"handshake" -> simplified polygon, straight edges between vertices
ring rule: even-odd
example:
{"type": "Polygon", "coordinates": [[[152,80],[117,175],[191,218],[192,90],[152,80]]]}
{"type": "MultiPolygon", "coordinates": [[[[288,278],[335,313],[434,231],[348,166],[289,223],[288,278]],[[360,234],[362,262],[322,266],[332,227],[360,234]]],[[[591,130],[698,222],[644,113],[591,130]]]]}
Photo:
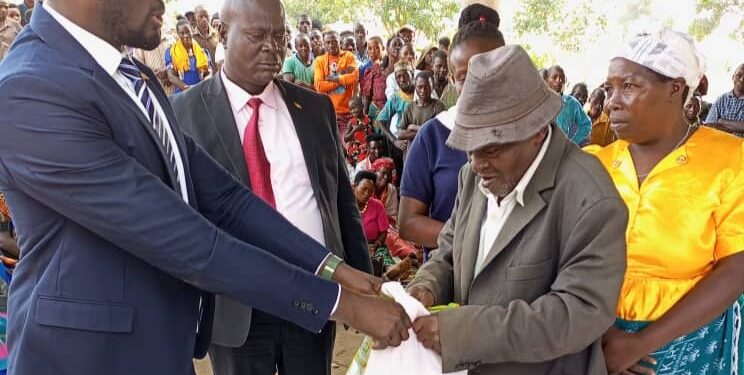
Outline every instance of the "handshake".
{"type": "MultiPolygon", "coordinates": [[[[396,347],[409,338],[408,331],[412,324],[406,312],[400,305],[393,301],[380,296],[381,287],[383,280],[354,269],[343,263],[334,271],[333,279],[341,285],[342,289],[338,307],[330,319],[347,324],[375,339],[377,349],[388,347],[396,347]]],[[[427,347],[441,353],[436,315],[432,315],[429,319],[420,318],[413,324],[420,341],[427,347]]],[[[414,287],[410,292],[412,296],[422,302],[425,307],[431,307],[434,303],[434,296],[429,290],[422,287],[414,287]]]]}

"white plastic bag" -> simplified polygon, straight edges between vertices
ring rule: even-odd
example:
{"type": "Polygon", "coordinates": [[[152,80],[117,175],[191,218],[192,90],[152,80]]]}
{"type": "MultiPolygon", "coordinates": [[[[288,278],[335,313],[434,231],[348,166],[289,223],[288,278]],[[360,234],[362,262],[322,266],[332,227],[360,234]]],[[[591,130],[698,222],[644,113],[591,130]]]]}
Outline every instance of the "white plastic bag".
{"type": "MultiPolygon", "coordinates": [[[[424,347],[417,339],[414,330],[409,329],[409,339],[396,348],[389,348],[382,350],[372,350],[368,359],[364,375],[443,375],[440,355],[433,351],[424,347]]],[[[382,292],[391,297],[404,308],[412,322],[418,317],[430,314],[422,304],[406,292],[399,282],[390,282],[382,284],[382,292]]],[[[468,371],[462,371],[448,374],[465,375],[468,371]]]]}

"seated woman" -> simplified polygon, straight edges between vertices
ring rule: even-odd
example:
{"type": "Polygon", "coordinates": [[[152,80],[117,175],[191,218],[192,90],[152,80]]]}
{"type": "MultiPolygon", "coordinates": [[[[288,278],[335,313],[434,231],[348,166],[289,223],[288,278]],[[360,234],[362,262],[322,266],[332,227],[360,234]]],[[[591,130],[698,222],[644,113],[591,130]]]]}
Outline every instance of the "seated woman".
{"type": "Polygon", "coordinates": [[[167,49],[165,55],[165,62],[168,69],[168,77],[170,81],[175,87],[175,93],[181,92],[198,83],[209,75],[209,64],[210,58],[208,52],[192,39],[192,33],[190,24],[186,21],[179,21],[176,28],[178,33],[179,39],[172,47],[167,49]]]}
{"type": "Polygon", "coordinates": [[[395,263],[388,250],[385,244],[389,225],[388,218],[382,203],[373,197],[377,180],[376,174],[370,171],[361,171],[356,174],[354,181],[354,191],[357,203],[361,216],[364,232],[368,243],[368,247],[375,271],[376,276],[380,276],[386,267],[394,265],[395,263]]]}
{"type": "Polygon", "coordinates": [[[386,157],[382,157],[373,161],[371,171],[377,173],[377,180],[375,190],[374,197],[382,202],[384,206],[390,222],[394,227],[397,220],[399,198],[398,197],[398,191],[394,184],[395,176],[395,162],[390,158],[386,157]]]}

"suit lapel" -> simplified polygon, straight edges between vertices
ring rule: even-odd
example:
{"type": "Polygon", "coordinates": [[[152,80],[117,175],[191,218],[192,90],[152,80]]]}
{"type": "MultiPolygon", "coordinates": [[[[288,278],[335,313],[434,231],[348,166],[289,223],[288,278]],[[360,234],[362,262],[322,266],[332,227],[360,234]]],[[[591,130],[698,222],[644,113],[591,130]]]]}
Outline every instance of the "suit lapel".
{"type": "Polygon", "coordinates": [[[463,240],[463,245],[460,250],[461,254],[461,288],[463,301],[468,301],[471,286],[475,275],[474,270],[477,258],[480,240],[480,233],[482,224],[486,214],[487,204],[486,197],[477,190],[473,192],[470,213],[467,222],[463,240]]]}
{"type": "Polygon", "coordinates": [[[501,231],[494,242],[487,256],[484,261],[481,271],[483,271],[511,242],[535,217],[546,205],[539,193],[534,189],[525,190],[525,206],[516,205],[504,224],[501,231]]]}
{"type": "MultiPolygon", "coordinates": [[[[163,162],[167,164],[168,157],[165,152],[159,138],[154,129],[149,119],[144,114],[138,105],[132,102],[132,98],[128,95],[110,75],[101,69],[94,69],[92,78],[98,82],[108,81],[108,84],[100,85],[116,98],[116,102],[122,103],[123,107],[137,118],[140,125],[149,136],[154,143],[160,155],[163,162]]],[[[169,167],[166,168],[171,184],[171,187],[175,187],[178,183],[177,179],[169,167]]]]}
{"type": "Polygon", "coordinates": [[[283,82],[274,79],[274,83],[279,90],[284,101],[288,109],[300,143],[311,182],[315,199],[319,204],[319,208],[323,210],[320,199],[319,190],[320,185],[319,172],[317,161],[319,156],[316,152],[316,147],[319,142],[316,141],[318,134],[322,134],[322,130],[318,128],[311,122],[307,121],[307,116],[304,112],[304,108],[294,95],[287,90],[283,82]]]}
{"type": "MultiPolygon", "coordinates": [[[[524,206],[517,204],[507,219],[485,259],[481,270],[481,274],[489,265],[543,209],[547,205],[540,193],[554,187],[558,167],[563,158],[564,151],[567,146],[567,139],[556,126],[552,125],[552,136],[547,150],[531,181],[524,192],[524,206]]],[[[473,283],[477,280],[478,275],[475,275],[473,283]]],[[[478,228],[484,219],[482,216],[478,228]]]]}
{"type": "Polygon", "coordinates": [[[228,156],[234,172],[244,184],[250,187],[250,181],[242,145],[233,113],[221,76],[219,73],[216,77],[210,80],[210,86],[202,95],[206,110],[206,114],[212,123],[211,129],[214,131],[222,146],[225,150],[228,156]]]}

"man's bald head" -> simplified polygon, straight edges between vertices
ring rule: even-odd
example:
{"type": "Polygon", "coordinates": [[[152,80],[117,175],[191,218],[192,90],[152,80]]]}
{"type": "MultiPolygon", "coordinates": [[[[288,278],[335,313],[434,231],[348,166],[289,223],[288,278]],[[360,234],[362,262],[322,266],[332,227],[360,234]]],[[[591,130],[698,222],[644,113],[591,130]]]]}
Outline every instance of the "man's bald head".
{"type": "Polygon", "coordinates": [[[220,13],[226,33],[226,55],[223,70],[229,79],[251,94],[259,95],[272,80],[281,70],[288,42],[285,31],[285,18],[283,6],[279,0],[226,0],[220,13]]]}
{"type": "Polygon", "coordinates": [[[260,6],[265,9],[270,10],[279,11],[283,20],[285,17],[285,11],[282,2],[278,0],[224,0],[223,7],[219,14],[223,23],[229,23],[236,13],[243,12],[245,11],[255,4],[260,6]]]}

